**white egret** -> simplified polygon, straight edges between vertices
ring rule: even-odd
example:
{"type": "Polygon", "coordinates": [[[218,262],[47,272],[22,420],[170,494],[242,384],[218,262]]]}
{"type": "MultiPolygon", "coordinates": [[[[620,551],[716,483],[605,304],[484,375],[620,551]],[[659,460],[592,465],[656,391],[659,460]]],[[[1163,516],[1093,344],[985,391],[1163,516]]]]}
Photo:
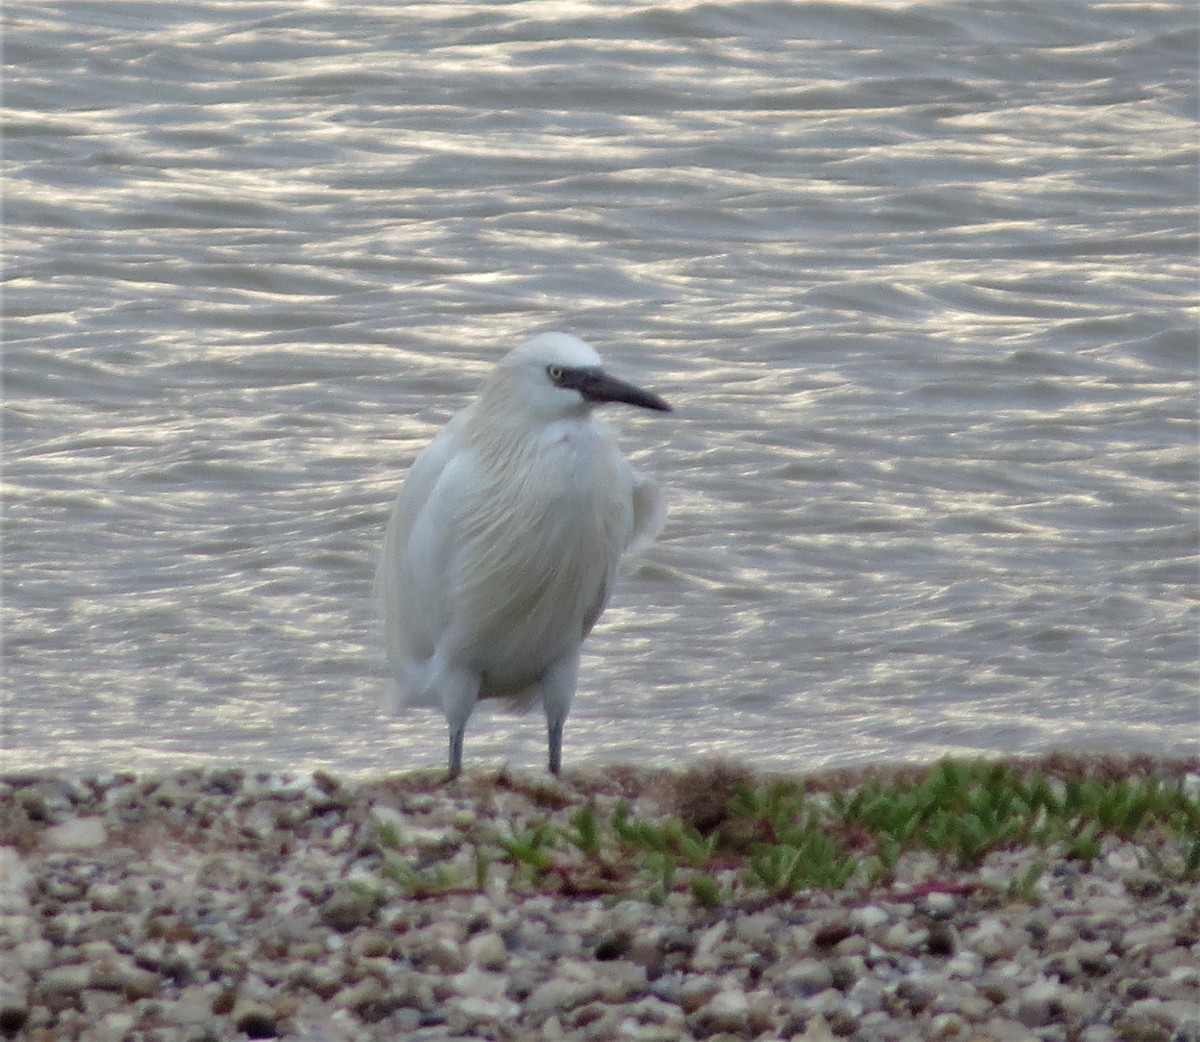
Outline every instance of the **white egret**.
{"type": "Polygon", "coordinates": [[[460,773],[466,723],[479,698],[505,697],[519,710],[540,701],[546,713],[550,772],[560,771],[563,728],[577,685],[581,645],[608,603],[622,553],[649,545],[663,524],[666,506],[657,487],[628,463],[609,432],[591,415],[598,404],[616,401],[652,410],[671,411],[659,396],[607,375],[595,350],[573,335],[549,332],[520,345],[497,364],[475,401],[449,421],[417,458],[393,506],[376,580],[389,658],[403,705],[440,706],[449,724],[450,776],[460,773]]]}

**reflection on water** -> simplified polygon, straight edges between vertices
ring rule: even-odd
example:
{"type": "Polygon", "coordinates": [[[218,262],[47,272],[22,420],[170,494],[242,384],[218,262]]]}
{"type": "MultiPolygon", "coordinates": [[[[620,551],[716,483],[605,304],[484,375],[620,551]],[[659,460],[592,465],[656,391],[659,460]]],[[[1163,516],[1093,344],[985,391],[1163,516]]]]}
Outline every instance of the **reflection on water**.
{"type": "MultiPolygon", "coordinates": [[[[661,391],[678,408],[669,424],[615,416],[634,459],[669,488],[673,511],[664,537],[629,577],[591,640],[567,740],[566,761],[668,761],[718,750],[782,768],[1058,746],[1189,751],[1197,740],[1195,386],[1195,24],[1190,11],[1169,5],[773,4],[714,5],[540,5],[40,4],[9,12],[5,437],[4,766],[153,767],[201,760],[370,772],[443,761],[444,724],[431,714],[391,720],[378,711],[382,676],[368,587],[389,501],[415,453],[506,349],[533,330],[567,327],[594,341],[620,373],[661,391]]],[[[469,759],[541,765],[541,722],[479,712],[469,736],[469,759]]]]}

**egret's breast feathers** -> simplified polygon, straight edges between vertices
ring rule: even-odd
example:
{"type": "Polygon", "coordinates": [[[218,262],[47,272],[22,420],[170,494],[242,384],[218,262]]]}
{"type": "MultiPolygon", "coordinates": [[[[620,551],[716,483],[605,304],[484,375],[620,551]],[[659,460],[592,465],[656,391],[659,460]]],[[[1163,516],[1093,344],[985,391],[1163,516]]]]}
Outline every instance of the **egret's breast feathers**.
{"type": "Polygon", "coordinates": [[[629,467],[616,452],[579,452],[566,440],[538,446],[516,457],[481,462],[479,493],[462,502],[456,518],[457,544],[452,574],[448,576],[458,617],[456,626],[481,660],[478,664],[496,685],[526,679],[580,641],[602,609],[633,526],[633,478],[629,467]],[[543,652],[531,657],[531,647],[543,652]]]}

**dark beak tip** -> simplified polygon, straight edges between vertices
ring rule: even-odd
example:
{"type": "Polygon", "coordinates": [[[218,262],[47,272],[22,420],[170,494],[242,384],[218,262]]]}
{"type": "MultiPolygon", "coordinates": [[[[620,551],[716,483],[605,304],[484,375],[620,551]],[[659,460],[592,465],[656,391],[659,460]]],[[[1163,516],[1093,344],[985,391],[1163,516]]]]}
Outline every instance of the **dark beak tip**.
{"type": "Polygon", "coordinates": [[[570,386],[574,386],[585,398],[596,403],[617,402],[650,410],[668,412],[672,411],[672,407],[664,400],[654,393],[608,375],[600,371],[581,371],[570,386]]]}
{"type": "Polygon", "coordinates": [[[647,410],[665,412],[673,412],[672,406],[663,399],[656,395],[650,392],[643,392],[641,396],[636,400],[627,403],[647,410]]]}

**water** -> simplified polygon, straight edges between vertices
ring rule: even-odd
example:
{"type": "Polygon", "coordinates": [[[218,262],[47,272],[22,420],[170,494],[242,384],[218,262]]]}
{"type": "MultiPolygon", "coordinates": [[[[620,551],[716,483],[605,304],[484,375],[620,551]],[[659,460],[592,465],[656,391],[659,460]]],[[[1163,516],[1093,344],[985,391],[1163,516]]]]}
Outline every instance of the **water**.
{"type": "MultiPolygon", "coordinates": [[[[719,751],[781,769],[1059,748],[1187,753],[1197,750],[1196,19],[1193,5],[1072,2],[596,4],[62,3],[7,8],[4,684],[3,768],[148,769],[200,762],[367,773],[443,763],[445,724],[432,712],[391,720],[378,707],[383,673],[369,584],[390,500],[417,450],[470,395],[494,359],[532,331],[566,327],[595,342],[615,372],[659,391],[678,408],[672,417],[613,415],[630,454],[670,490],[671,521],[592,636],[566,741],[566,762],[675,762],[719,751]]],[[[468,729],[467,763],[541,767],[542,721],[486,709],[468,729]]]]}

